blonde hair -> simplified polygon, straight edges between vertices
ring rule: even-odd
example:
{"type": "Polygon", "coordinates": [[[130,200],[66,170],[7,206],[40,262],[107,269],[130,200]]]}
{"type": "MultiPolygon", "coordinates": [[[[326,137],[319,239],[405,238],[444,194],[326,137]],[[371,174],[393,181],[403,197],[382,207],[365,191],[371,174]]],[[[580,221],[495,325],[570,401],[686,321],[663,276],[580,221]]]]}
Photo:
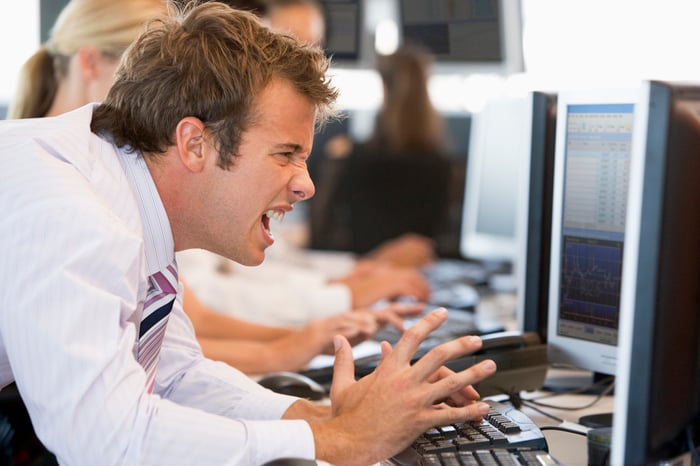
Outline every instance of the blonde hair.
{"type": "Polygon", "coordinates": [[[50,38],[25,63],[20,72],[18,88],[8,113],[8,118],[21,118],[42,117],[46,115],[54,99],[59,83],[65,76],[70,58],[82,47],[89,45],[94,47],[105,56],[119,58],[131,43],[143,29],[149,20],[164,15],[168,12],[167,0],[70,0],[62,10],[50,32],[50,38]]]}

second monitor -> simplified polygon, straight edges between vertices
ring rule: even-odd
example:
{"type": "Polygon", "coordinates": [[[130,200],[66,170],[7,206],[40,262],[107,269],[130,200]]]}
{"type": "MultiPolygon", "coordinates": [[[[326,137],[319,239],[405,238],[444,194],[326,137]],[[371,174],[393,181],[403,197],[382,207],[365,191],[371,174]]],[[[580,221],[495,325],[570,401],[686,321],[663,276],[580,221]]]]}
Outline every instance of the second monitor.
{"type": "Polygon", "coordinates": [[[559,93],[558,99],[553,198],[550,273],[549,277],[548,352],[550,362],[564,364],[599,374],[615,375],[617,360],[618,326],[620,315],[620,297],[623,256],[625,252],[625,225],[635,105],[639,95],[638,89],[592,89],[587,91],[559,93]]]}

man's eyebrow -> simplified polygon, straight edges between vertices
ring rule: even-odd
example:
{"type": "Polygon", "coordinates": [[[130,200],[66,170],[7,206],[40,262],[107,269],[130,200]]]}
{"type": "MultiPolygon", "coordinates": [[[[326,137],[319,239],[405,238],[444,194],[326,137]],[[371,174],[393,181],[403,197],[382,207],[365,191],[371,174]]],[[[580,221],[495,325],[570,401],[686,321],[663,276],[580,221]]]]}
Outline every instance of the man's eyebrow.
{"type": "Polygon", "coordinates": [[[303,149],[301,145],[292,143],[281,143],[274,146],[275,150],[281,150],[290,151],[296,153],[303,152],[303,149]]]}

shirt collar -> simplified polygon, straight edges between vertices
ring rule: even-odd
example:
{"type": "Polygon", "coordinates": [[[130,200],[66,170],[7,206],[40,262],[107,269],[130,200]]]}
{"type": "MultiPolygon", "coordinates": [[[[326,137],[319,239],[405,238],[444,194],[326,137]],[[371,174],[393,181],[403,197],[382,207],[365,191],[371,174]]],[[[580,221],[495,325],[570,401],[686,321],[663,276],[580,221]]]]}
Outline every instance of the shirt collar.
{"type": "Polygon", "coordinates": [[[169,220],[162,202],[144,158],[138,151],[128,152],[123,148],[116,148],[121,163],[132,190],[137,203],[142,221],[146,261],[149,275],[162,270],[175,262],[174,242],[169,220]]]}

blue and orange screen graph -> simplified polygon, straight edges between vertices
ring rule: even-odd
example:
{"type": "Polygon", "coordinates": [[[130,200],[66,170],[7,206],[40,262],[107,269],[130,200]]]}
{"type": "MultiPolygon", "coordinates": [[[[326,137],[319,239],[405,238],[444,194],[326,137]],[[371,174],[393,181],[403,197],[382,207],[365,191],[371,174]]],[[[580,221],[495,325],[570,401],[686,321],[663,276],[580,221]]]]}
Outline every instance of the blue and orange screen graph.
{"type": "Polygon", "coordinates": [[[561,258],[558,331],[560,335],[617,346],[624,235],[634,114],[634,105],[630,104],[569,105],[567,114],[566,145],[561,241],[563,246],[561,258]]]}

